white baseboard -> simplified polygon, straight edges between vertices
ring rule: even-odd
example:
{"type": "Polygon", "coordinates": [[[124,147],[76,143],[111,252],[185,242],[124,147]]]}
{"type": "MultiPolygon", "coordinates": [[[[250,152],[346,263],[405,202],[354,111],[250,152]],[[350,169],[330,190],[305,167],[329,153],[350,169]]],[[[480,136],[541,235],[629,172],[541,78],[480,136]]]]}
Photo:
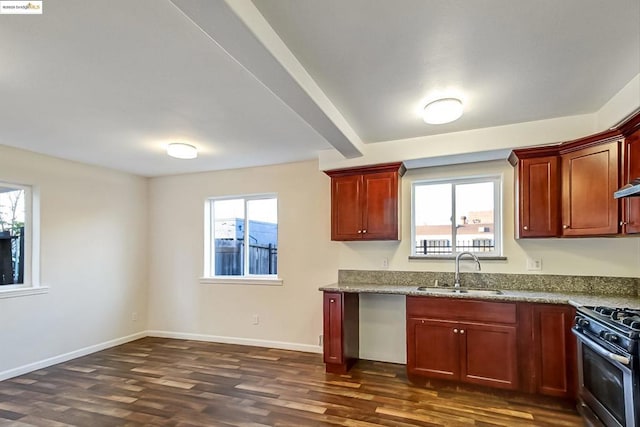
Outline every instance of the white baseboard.
{"type": "Polygon", "coordinates": [[[0,372],[0,381],[1,381],[54,365],[61,363],[99,351],[139,339],[147,336],[146,330],[134,334],[94,345],[53,357],[25,365],[5,371],[0,372]]]}
{"type": "Polygon", "coordinates": [[[243,338],[187,333],[151,330],[147,330],[127,336],[90,346],[67,353],[32,363],[15,368],[0,372],[0,381],[18,376],[93,353],[122,344],[149,336],[155,337],[181,339],[221,343],[273,348],[314,353],[322,353],[322,347],[318,346],[285,342],[243,338]]]}
{"type": "Polygon", "coordinates": [[[155,337],[181,339],[210,342],[251,346],[272,348],[297,351],[315,353],[322,353],[322,347],[320,346],[277,341],[243,338],[222,336],[199,334],[178,332],[151,330],[147,330],[147,336],[155,337]]]}

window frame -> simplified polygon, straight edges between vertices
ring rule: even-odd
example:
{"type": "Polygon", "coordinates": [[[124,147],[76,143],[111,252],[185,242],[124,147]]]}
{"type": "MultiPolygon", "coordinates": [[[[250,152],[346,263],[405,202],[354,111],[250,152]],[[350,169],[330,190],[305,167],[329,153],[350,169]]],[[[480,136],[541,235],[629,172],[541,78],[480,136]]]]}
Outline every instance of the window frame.
{"type": "Polygon", "coordinates": [[[494,250],[489,252],[473,252],[479,259],[505,259],[503,251],[503,229],[502,225],[503,209],[503,199],[502,195],[503,179],[503,174],[488,174],[486,175],[460,176],[456,177],[431,179],[424,179],[413,181],[411,185],[411,245],[410,258],[417,259],[449,259],[454,258],[459,253],[465,251],[453,250],[457,235],[455,224],[455,220],[451,222],[452,249],[451,253],[427,254],[417,254],[416,226],[416,188],[422,185],[445,184],[452,184],[451,201],[452,215],[456,216],[455,185],[493,182],[494,210],[494,250]]]}
{"type": "Polygon", "coordinates": [[[24,204],[25,208],[24,229],[24,270],[23,283],[0,286],[0,299],[13,297],[47,293],[49,287],[42,286],[40,282],[40,215],[39,192],[37,187],[30,185],[6,181],[0,181],[0,187],[11,188],[24,191],[24,204]]]}
{"type": "Polygon", "coordinates": [[[250,274],[247,270],[249,266],[249,245],[244,245],[243,254],[244,262],[243,264],[245,269],[242,275],[215,275],[215,257],[214,259],[215,243],[214,229],[215,227],[215,219],[213,206],[216,201],[233,200],[243,199],[244,207],[244,225],[245,235],[248,235],[249,229],[249,222],[247,205],[249,201],[269,199],[275,199],[277,206],[278,243],[279,245],[280,233],[279,220],[280,202],[277,193],[260,193],[254,194],[209,197],[205,200],[204,207],[204,266],[203,277],[200,278],[200,282],[206,284],[233,284],[266,285],[282,285],[283,281],[280,277],[279,259],[277,262],[277,274],[250,274]]]}

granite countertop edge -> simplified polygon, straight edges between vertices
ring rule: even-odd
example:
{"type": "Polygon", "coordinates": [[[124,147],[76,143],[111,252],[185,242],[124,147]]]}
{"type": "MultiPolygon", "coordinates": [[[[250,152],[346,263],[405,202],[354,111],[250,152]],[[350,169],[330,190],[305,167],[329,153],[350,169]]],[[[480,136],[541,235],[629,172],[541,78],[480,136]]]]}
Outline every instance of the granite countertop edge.
{"type": "Polygon", "coordinates": [[[524,302],[555,304],[568,304],[576,307],[583,306],[608,306],[635,309],[640,310],[640,298],[628,296],[596,295],[573,293],[516,290],[500,289],[501,294],[493,295],[461,294],[439,294],[426,291],[418,291],[416,286],[365,284],[336,284],[319,287],[320,291],[355,293],[372,294],[383,294],[421,296],[440,298],[479,299],[490,301],[501,301],[524,302]]]}

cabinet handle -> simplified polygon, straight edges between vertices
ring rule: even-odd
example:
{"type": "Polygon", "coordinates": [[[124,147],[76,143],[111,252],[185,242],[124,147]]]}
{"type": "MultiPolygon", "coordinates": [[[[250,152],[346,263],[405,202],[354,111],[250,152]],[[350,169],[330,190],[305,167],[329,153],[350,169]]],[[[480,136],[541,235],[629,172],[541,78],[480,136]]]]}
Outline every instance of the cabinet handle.
{"type": "Polygon", "coordinates": [[[621,221],[620,224],[622,226],[629,224],[628,223],[624,221],[621,221]]]}
{"type": "Polygon", "coordinates": [[[421,320],[421,323],[423,324],[426,322],[423,320],[421,320]]]}
{"type": "Polygon", "coordinates": [[[458,333],[458,329],[454,329],[453,332],[457,334],[458,333]]]}
{"type": "Polygon", "coordinates": [[[362,231],[363,234],[368,232],[367,231],[366,229],[362,231]]]}
{"type": "Polygon", "coordinates": [[[358,230],[357,233],[360,234],[362,233],[362,230],[358,230]]]}
{"type": "Polygon", "coordinates": [[[465,330],[460,330],[460,334],[464,334],[465,332],[465,330]]]}
{"type": "Polygon", "coordinates": [[[524,231],[525,230],[528,230],[528,226],[524,225],[526,226],[523,226],[524,231]]]}
{"type": "Polygon", "coordinates": [[[563,225],[563,229],[567,229],[570,227],[567,225],[563,225]]]}
{"type": "Polygon", "coordinates": [[[330,299],[330,303],[334,303],[336,301],[334,299],[330,299]]]}

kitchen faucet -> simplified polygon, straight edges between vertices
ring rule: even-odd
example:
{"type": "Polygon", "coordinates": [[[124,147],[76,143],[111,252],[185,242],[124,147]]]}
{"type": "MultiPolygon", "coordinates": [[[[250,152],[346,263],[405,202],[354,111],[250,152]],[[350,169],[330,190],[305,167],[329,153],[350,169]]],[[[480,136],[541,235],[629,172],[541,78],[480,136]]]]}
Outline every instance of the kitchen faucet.
{"type": "Polygon", "coordinates": [[[481,266],[479,260],[473,253],[465,251],[458,254],[457,255],[455,259],[455,264],[454,287],[457,287],[456,288],[460,287],[460,277],[459,266],[460,260],[462,256],[467,255],[471,256],[475,261],[476,262],[478,267],[478,271],[482,270],[481,269],[481,266]]]}

